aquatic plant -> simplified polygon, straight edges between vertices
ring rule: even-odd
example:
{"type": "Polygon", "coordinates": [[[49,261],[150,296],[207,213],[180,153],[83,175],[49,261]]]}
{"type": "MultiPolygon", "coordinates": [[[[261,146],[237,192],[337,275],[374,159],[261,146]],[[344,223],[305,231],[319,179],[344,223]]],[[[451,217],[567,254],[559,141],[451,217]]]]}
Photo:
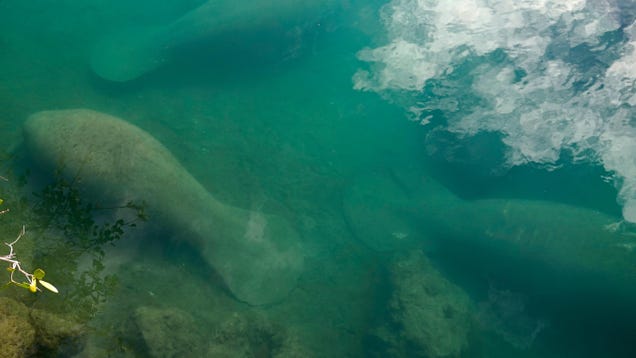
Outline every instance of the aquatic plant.
{"type": "Polygon", "coordinates": [[[117,277],[113,274],[105,274],[103,261],[106,255],[104,245],[112,245],[123,237],[125,229],[135,227],[137,222],[146,220],[144,205],[131,202],[110,207],[98,206],[86,201],[76,184],[78,178],[68,180],[57,171],[52,182],[34,195],[36,199],[30,209],[34,215],[33,221],[37,223],[37,230],[42,239],[34,250],[34,256],[40,261],[56,267],[57,271],[69,273],[69,281],[65,288],[65,295],[57,300],[47,299],[47,307],[52,305],[62,312],[72,312],[79,321],[87,321],[96,313],[98,306],[108,298],[117,286],[117,277]],[[132,218],[126,220],[121,218],[98,218],[98,214],[107,214],[116,210],[129,210],[133,212],[132,218]]]}
{"type": "Polygon", "coordinates": [[[20,262],[17,258],[15,253],[14,246],[25,234],[25,227],[23,226],[21,231],[15,240],[10,243],[4,243],[9,247],[10,251],[8,255],[0,256],[0,260],[7,262],[11,265],[6,269],[10,272],[10,281],[4,286],[13,285],[27,289],[31,292],[34,293],[41,289],[36,285],[40,283],[41,286],[55,293],[59,293],[56,287],[46,281],[42,280],[45,275],[45,271],[39,268],[32,273],[29,273],[22,268],[20,262]],[[16,271],[23,275],[26,281],[19,282],[13,277],[16,271]]]}
{"type": "MultiPolygon", "coordinates": [[[[146,220],[143,206],[130,202],[120,206],[110,207],[100,207],[87,202],[75,185],[76,180],[68,180],[62,177],[58,169],[49,184],[28,196],[22,195],[30,176],[28,172],[11,180],[15,187],[4,194],[4,198],[11,201],[12,221],[28,222],[29,229],[38,239],[36,245],[30,240],[24,241],[26,229],[23,225],[15,241],[5,243],[9,248],[9,254],[0,256],[0,260],[8,263],[9,279],[5,286],[15,286],[27,289],[32,292],[40,291],[42,287],[57,293],[59,288],[44,280],[45,271],[39,268],[31,272],[25,269],[24,260],[55,268],[53,275],[57,280],[61,280],[59,274],[64,273],[64,281],[60,288],[60,295],[43,297],[25,302],[34,307],[40,305],[46,307],[46,311],[72,315],[79,322],[86,322],[96,313],[98,305],[106,300],[117,285],[116,276],[104,274],[103,260],[106,254],[103,248],[105,244],[113,244],[122,237],[126,228],[136,226],[136,221],[146,220]],[[129,220],[118,218],[112,220],[101,217],[97,223],[98,212],[104,216],[114,210],[119,213],[127,209],[134,210],[134,217],[129,220]],[[22,243],[22,257],[18,259],[15,248],[18,242],[22,243]]],[[[0,214],[8,213],[10,209],[4,209],[0,214]]],[[[9,181],[1,176],[0,180],[9,181]]]]}
{"type": "MultiPolygon", "coordinates": [[[[27,289],[31,292],[34,293],[41,289],[37,286],[38,282],[39,282],[41,286],[55,293],[59,293],[56,287],[46,281],[42,280],[46,272],[38,267],[32,274],[23,269],[21,264],[16,255],[14,245],[26,234],[25,226],[22,226],[22,228],[16,239],[9,243],[5,243],[9,248],[9,253],[0,257],[0,261],[4,261],[10,264],[6,269],[10,272],[9,277],[9,281],[5,286],[13,285],[27,289]],[[26,281],[19,282],[13,277],[17,270],[22,275],[26,281]]],[[[0,215],[7,213],[10,209],[0,210],[0,215]]],[[[5,178],[0,176],[0,180],[8,180],[5,178]]],[[[2,204],[4,200],[0,199],[0,204],[2,204]]]]}

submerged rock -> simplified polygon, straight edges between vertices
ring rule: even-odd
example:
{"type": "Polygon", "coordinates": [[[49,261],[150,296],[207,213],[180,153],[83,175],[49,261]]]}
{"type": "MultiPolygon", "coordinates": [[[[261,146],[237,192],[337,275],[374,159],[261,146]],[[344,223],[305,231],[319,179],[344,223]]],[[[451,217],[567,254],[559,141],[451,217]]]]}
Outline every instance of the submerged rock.
{"type": "Polygon", "coordinates": [[[218,327],[211,337],[208,349],[207,356],[212,357],[242,358],[257,357],[295,358],[312,357],[311,353],[304,347],[295,335],[283,326],[273,323],[258,315],[235,313],[218,327]]]}
{"type": "Polygon", "coordinates": [[[35,352],[35,329],[30,323],[28,318],[29,314],[29,309],[24,305],[11,299],[5,298],[0,298],[0,348],[2,357],[13,358],[25,357],[35,352]]]}
{"type": "Polygon", "coordinates": [[[77,339],[85,332],[84,325],[66,317],[51,313],[41,309],[30,309],[30,320],[36,331],[36,341],[39,347],[43,347],[54,350],[57,347],[67,342],[77,339]]]}
{"type": "Polygon", "coordinates": [[[33,159],[43,167],[51,169],[59,168],[64,176],[71,178],[103,203],[119,205],[132,201],[145,204],[150,217],[149,225],[170,229],[178,239],[197,249],[204,260],[217,271],[231,292],[237,299],[253,305],[271,304],[283,300],[295,286],[304,265],[298,235],[288,222],[281,217],[237,208],[219,202],[185,170],[168,150],[148,133],[116,117],[86,109],[39,112],[31,116],[24,125],[25,145],[33,159]]]}
{"type": "Polygon", "coordinates": [[[525,300],[523,295],[506,290],[499,290],[491,287],[488,292],[488,300],[479,303],[478,312],[476,316],[477,321],[483,329],[492,330],[504,340],[517,349],[521,350],[530,348],[533,344],[537,337],[549,324],[547,320],[533,317],[527,312],[525,300]]]}
{"type": "Polygon", "coordinates": [[[65,342],[78,338],[83,332],[83,327],[75,322],[42,310],[29,308],[23,304],[10,298],[0,297],[0,357],[25,357],[33,355],[39,356],[43,352],[53,353],[65,342]]]}
{"type": "Polygon", "coordinates": [[[394,325],[401,328],[398,332],[390,329],[380,329],[381,335],[392,346],[390,351],[397,356],[416,354],[431,358],[440,357],[457,357],[468,345],[468,336],[472,328],[473,307],[468,295],[460,288],[446,279],[435,269],[424,255],[418,251],[414,251],[403,257],[396,259],[390,269],[394,291],[390,301],[390,314],[394,325]]]}
{"type": "Polygon", "coordinates": [[[198,356],[243,358],[256,357],[300,358],[312,356],[294,335],[284,326],[272,322],[259,314],[249,311],[232,313],[226,320],[213,323],[195,318],[185,311],[173,308],[139,307],[131,318],[124,334],[129,347],[133,347],[131,353],[138,355],[148,355],[154,358],[185,357],[194,357],[198,356]]]}
{"type": "Polygon", "coordinates": [[[183,311],[175,309],[164,309],[148,307],[140,307],[135,312],[133,319],[142,338],[148,353],[151,357],[158,358],[200,356],[202,352],[201,341],[201,335],[196,328],[194,320],[189,314],[183,311]]]}

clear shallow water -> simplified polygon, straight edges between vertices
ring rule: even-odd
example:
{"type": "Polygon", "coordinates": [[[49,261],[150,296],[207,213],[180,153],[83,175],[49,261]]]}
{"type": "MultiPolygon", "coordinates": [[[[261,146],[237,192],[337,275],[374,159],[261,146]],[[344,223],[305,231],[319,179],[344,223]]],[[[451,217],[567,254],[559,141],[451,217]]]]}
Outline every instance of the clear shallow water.
{"type": "Polygon", "coordinates": [[[633,356],[634,280],[632,237],[620,232],[611,234],[603,226],[621,219],[623,204],[633,196],[632,119],[633,75],[630,71],[632,3],[568,2],[553,7],[551,2],[462,2],[451,7],[411,1],[336,4],[325,13],[294,24],[283,38],[267,32],[239,36],[243,46],[203,39],[183,47],[166,65],[127,83],[111,83],[94,74],[88,62],[97,42],[106,35],[133,25],[164,24],[199,4],[179,0],[160,5],[66,1],[34,4],[3,2],[0,6],[2,140],[8,152],[20,145],[22,121],[39,110],[84,107],[119,116],[155,136],[210,193],[222,202],[247,209],[257,208],[287,218],[301,234],[305,267],[296,289],[279,305],[253,309],[231,299],[194,251],[159,235],[147,238],[133,232],[106,255],[105,263],[119,276],[121,287],[92,323],[101,329],[84,344],[120,355],[153,353],[143,335],[148,309],[174,310],[196,318],[195,333],[211,339],[196,340],[199,351],[208,353],[225,342],[217,336],[270,337],[267,344],[253,343],[252,355],[292,354],[280,347],[297,345],[314,356],[442,356],[455,353],[468,357],[633,356]],[[449,306],[445,320],[424,307],[449,306]],[[441,189],[424,178],[434,178],[453,192],[441,189]],[[442,337],[426,338],[430,329],[442,333],[442,337]],[[430,295],[431,286],[444,294],[430,295]],[[418,328],[417,322],[434,322],[418,328]]]}

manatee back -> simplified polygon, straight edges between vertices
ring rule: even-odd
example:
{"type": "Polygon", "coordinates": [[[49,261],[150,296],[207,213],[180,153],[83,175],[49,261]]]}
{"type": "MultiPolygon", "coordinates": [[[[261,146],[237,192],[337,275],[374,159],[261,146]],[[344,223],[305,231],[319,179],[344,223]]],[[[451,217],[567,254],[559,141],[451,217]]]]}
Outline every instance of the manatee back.
{"type": "MultiPolygon", "coordinates": [[[[188,187],[187,192],[204,190],[181,166],[171,153],[152,136],[135,126],[114,116],[86,109],[72,109],[70,110],[44,111],[36,113],[29,117],[24,125],[25,145],[36,161],[46,167],[55,166],[62,169],[64,176],[78,178],[87,189],[98,192],[100,197],[106,197],[117,200],[143,200],[152,202],[157,193],[168,189],[174,192],[179,192],[178,188],[188,187]]],[[[199,194],[178,193],[178,195],[200,195],[199,194]]]]}

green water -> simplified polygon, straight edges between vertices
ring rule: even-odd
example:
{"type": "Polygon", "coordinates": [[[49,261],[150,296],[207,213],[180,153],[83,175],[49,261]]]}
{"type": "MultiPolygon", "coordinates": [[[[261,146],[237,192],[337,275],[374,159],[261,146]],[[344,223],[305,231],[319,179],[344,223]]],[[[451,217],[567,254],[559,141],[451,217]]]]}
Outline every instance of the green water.
{"type": "MultiPolygon", "coordinates": [[[[186,45],[170,63],[127,83],[112,83],[93,73],[88,60],[97,40],[112,31],[134,25],[163,24],[198,5],[199,1],[171,1],[159,3],[90,1],[0,2],[0,148],[7,154],[2,167],[5,172],[20,171],[32,164],[22,156],[22,122],[36,111],[85,107],[122,118],[151,134],[217,199],[230,205],[284,216],[299,233],[306,263],[297,284],[282,303],[255,308],[234,300],[194,249],[158,233],[148,237],[132,230],[107,251],[103,264],[119,278],[118,288],[100,308],[82,338],[64,345],[52,356],[157,356],[139,313],[150,308],[191,318],[169,338],[159,339],[180,356],[214,356],[223,350],[237,356],[346,357],[437,356],[430,347],[444,339],[411,337],[399,317],[420,313],[427,320],[426,281],[416,277],[419,268],[435,271],[435,278],[457,288],[467,301],[462,327],[440,327],[439,332],[468,330],[448,351],[463,357],[631,357],[636,355],[634,309],[636,270],[630,249],[616,249],[607,237],[576,237],[579,217],[594,224],[620,221],[621,211],[613,185],[602,180],[603,169],[593,165],[567,163],[552,171],[529,165],[494,171],[504,150],[499,140],[486,136],[455,150],[446,146],[444,135],[406,119],[403,108],[374,93],[353,90],[352,75],[362,66],[355,53],[383,40],[378,11],[382,2],[344,2],[303,22],[292,42],[264,33],[237,38],[243,45],[203,42],[186,45]],[[497,227],[498,212],[506,210],[506,202],[532,218],[497,227]],[[374,248],[374,233],[400,236],[402,228],[409,244],[374,248]],[[402,272],[395,268],[411,254],[424,252],[429,262],[402,272]],[[419,189],[428,177],[442,183],[453,195],[431,188],[419,189]],[[541,233],[540,243],[513,239],[533,230],[541,233]],[[368,193],[369,217],[360,219],[364,198],[368,193]],[[533,218],[549,213],[555,220],[533,218]]],[[[47,293],[40,293],[35,305],[46,308],[47,293]]],[[[65,276],[48,267],[52,280],[64,281],[65,276]]],[[[6,191],[18,184],[5,182],[6,191]]],[[[629,242],[622,235],[617,243],[629,242]]]]}

